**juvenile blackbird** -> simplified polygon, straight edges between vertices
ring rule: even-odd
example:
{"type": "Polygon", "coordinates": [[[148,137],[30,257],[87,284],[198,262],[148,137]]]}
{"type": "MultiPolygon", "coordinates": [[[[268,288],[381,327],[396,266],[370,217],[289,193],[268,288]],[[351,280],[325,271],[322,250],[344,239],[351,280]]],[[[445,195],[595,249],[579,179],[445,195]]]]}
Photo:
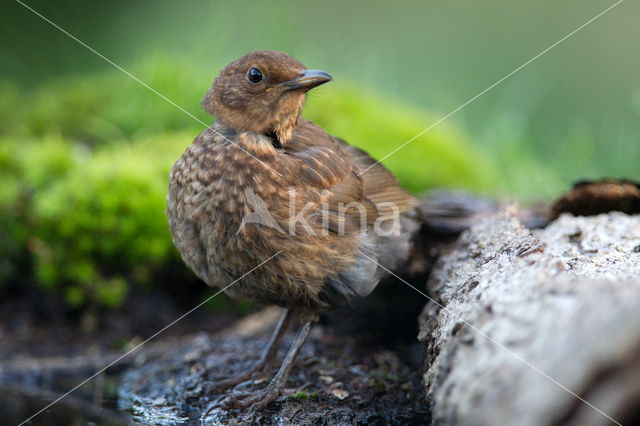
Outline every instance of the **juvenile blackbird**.
{"type": "Polygon", "coordinates": [[[185,263],[208,285],[223,288],[228,296],[248,299],[256,303],[284,307],[283,314],[261,358],[246,373],[217,382],[220,387],[228,387],[246,380],[273,364],[280,343],[294,313],[301,319],[301,327],[280,368],[270,383],[260,391],[226,398],[224,405],[232,407],[263,407],[279,395],[295,359],[320,314],[349,302],[352,297],[368,295],[377,285],[383,271],[377,264],[391,268],[407,254],[412,229],[406,217],[415,205],[415,199],[400,186],[393,175],[364,152],[329,134],[313,123],[300,117],[307,91],[331,80],[331,76],[323,71],[309,70],[300,62],[284,53],[273,51],[254,51],[231,63],[221,71],[203,100],[203,107],[218,120],[197,137],[173,167],[170,177],[167,211],[173,240],[185,263]],[[255,272],[245,274],[264,262],[255,272]]]}

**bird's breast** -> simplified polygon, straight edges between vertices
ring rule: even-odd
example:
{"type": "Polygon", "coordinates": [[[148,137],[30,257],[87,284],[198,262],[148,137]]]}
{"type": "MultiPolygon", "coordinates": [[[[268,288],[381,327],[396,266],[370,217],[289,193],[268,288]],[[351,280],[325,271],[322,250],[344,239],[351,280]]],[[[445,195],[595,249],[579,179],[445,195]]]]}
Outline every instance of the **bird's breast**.
{"type": "Polygon", "coordinates": [[[241,146],[234,143],[224,143],[210,144],[194,142],[172,169],[170,195],[174,191],[177,214],[185,219],[202,226],[213,226],[222,234],[229,235],[231,231],[237,232],[247,216],[253,217],[257,214],[265,215],[278,206],[286,205],[286,189],[280,192],[279,183],[279,173],[268,158],[261,158],[243,150],[241,146]]]}

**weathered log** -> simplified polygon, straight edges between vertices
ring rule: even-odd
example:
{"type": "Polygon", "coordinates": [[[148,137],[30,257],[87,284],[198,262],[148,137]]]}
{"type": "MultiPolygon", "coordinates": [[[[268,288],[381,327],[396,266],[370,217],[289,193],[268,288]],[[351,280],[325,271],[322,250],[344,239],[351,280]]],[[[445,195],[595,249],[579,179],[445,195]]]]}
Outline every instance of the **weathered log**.
{"type": "Polygon", "coordinates": [[[427,285],[429,294],[436,300],[426,306],[420,319],[421,331],[419,336],[425,351],[425,386],[435,424],[495,425],[500,424],[537,425],[561,424],[592,425],[609,424],[637,424],[640,419],[640,216],[630,216],[617,212],[590,217],[575,217],[565,214],[544,229],[530,231],[520,223],[516,209],[512,207],[475,225],[463,233],[450,252],[440,258],[432,271],[427,285]]]}

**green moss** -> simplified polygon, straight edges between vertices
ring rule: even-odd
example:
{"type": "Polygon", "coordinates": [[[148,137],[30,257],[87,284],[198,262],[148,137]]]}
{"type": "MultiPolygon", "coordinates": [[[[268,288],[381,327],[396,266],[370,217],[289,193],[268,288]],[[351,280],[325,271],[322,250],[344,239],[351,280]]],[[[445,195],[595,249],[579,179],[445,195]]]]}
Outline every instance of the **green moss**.
{"type": "Polygon", "coordinates": [[[124,144],[103,149],[85,158],[83,162],[34,198],[35,235],[39,243],[34,253],[36,273],[42,285],[51,288],[65,287],[68,282],[83,289],[81,298],[74,289],[66,299],[76,305],[92,301],[109,306],[119,306],[127,292],[127,283],[146,284],[156,271],[175,255],[168,230],[164,211],[169,168],[190,139],[181,133],[138,142],[135,146],[124,144]]]}
{"type": "Polygon", "coordinates": [[[292,401],[301,402],[316,398],[319,396],[319,392],[315,391],[310,393],[305,391],[299,391],[294,393],[287,396],[287,400],[292,401]]]}
{"type": "Polygon", "coordinates": [[[327,88],[315,97],[312,95],[305,113],[308,118],[324,127],[330,133],[346,140],[350,143],[364,149],[377,159],[384,158],[382,162],[391,169],[405,186],[415,192],[432,187],[460,187],[479,190],[486,190],[494,185],[495,179],[491,163],[488,158],[474,148],[463,134],[445,124],[440,124],[416,138],[415,137],[438,119],[423,111],[354,87],[338,85],[331,89],[327,88]]]}
{"type": "Polygon", "coordinates": [[[54,181],[62,176],[72,167],[74,163],[71,146],[56,137],[49,137],[39,140],[22,140],[0,139],[0,287],[6,282],[14,280],[28,281],[32,275],[31,251],[38,245],[32,237],[34,223],[33,210],[33,199],[40,194],[54,181]]]}
{"type": "MultiPolygon", "coordinates": [[[[211,76],[186,63],[178,69],[172,61],[157,59],[147,59],[130,70],[151,88],[146,87],[124,74],[116,70],[80,77],[70,76],[50,81],[28,92],[18,94],[22,101],[14,104],[11,116],[0,120],[0,128],[7,128],[5,133],[20,136],[40,136],[56,134],[66,139],[95,145],[115,140],[134,139],[141,136],[159,134],[187,129],[200,129],[204,126],[198,120],[209,123],[213,120],[200,109],[200,99],[210,84],[211,76]],[[179,105],[195,117],[189,116],[175,106],[179,105]],[[194,85],[193,81],[200,81],[201,85],[194,85]],[[172,104],[160,96],[164,96],[176,105],[172,104]]],[[[4,107],[0,102],[0,111],[4,107]]]]}

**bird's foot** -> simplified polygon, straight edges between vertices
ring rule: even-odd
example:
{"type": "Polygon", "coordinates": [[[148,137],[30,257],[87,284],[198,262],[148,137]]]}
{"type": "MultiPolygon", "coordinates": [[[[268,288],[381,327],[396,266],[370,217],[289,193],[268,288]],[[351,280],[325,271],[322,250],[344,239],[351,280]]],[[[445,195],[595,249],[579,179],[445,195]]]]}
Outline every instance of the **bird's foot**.
{"type": "Polygon", "coordinates": [[[278,398],[281,392],[282,388],[271,383],[264,388],[257,391],[229,395],[220,402],[227,408],[238,409],[249,408],[252,410],[258,410],[263,408],[278,398]]]}
{"type": "Polygon", "coordinates": [[[214,391],[227,389],[249,380],[261,373],[266,373],[270,364],[263,360],[258,360],[252,364],[252,366],[236,376],[208,382],[208,389],[214,391]]]}
{"type": "Polygon", "coordinates": [[[218,399],[209,405],[209,407],[205,410],[203,419],[213,411],[219,409],[227,410],[232,409],[243,409],[248,408],[253,411],[261,409],[265,407],[270,403],[277,399],[281,393],[282,387],[271,383],[264,388],[253,392],[247,392],[237,393],[218,399]]]}

